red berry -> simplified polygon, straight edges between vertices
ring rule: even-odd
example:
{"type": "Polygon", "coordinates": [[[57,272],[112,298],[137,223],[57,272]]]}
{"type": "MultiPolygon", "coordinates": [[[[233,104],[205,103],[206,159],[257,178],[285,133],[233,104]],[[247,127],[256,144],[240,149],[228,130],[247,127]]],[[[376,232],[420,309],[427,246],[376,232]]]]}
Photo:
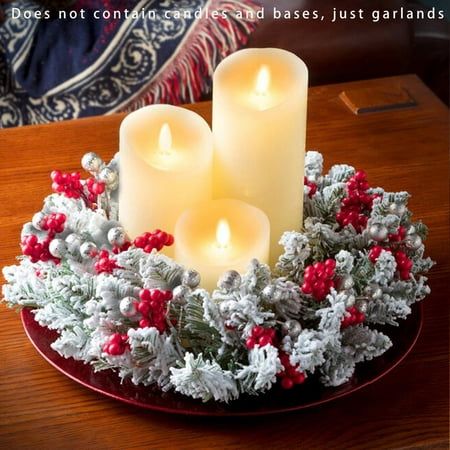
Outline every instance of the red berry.
{"type": "Polygon", "coordinates": [[[253,349],[256,343],[254,339],[255,338],[250,337],[248,339],[247,337],[246,343],[246,347],[249,349],[253,349]]]}
{"type": "Polygon", "coordinates": [[[294,383],[292,379],[287,377],[283,377],[281,381],[281,384],[282,388],[287,390],[291,389],[294,385],[294,383]]]}
{"type": "Polygon", "coordinates": [[[155,289],[150,291],[150,296],[152,301],[158,302],[163,300],[164,299],[164,295],[163,292],[157,289],[155,289]]]}
{"type": "Polygon", "coordinates": [[[263,335],[263,336],[259,338],[258,344],[262,347],[268,345],[272,343],[272,341],[271,337],[267,335],[263,335]]]}
{"type": "Polygon", "coordinates": [[[308,295],[312,293],[312,287],[310,283],[306,283],[306,282],[302,284],[301,288],[303,293],[308,295]]]}
{"type": "Polygon", "coordinates": [[[142,328],[150,327],[151,325],[149,320],[145,318],[139,321],[139,327],[142,328]]]}
{"type": "Polygon", "coordinates": [[[147,301],[151,300],[151,297],[150,290],[146,289],[141,289],[139,293],[139,298],[142,300],[147,301]]]}

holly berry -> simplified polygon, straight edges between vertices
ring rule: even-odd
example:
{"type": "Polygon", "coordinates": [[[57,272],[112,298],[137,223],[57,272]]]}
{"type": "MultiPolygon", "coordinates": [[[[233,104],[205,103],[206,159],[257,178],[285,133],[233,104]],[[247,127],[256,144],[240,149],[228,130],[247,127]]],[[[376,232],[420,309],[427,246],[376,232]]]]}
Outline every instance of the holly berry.
{"type": "Polygon", "coordinates": [[[335,270],[336,264],[335,260],[330,258],[323,262],[317,262],[314,264],[306,267],[304,273],[303,283],[301,287],[303,294],[312,295],[315,300],[320,301],[324,300],[329,292],[335,285],[333,279],[335,275],[335,270]]]}
{"type": "Polygon", "coordinates": [[[112,259],[109,254],[107,250],[103,250],[98,253],[97,257],[99,258],[97,260],[94,264],[94,269],[96,270],[97,274],[104,273],[112,273],[114,269],[120,268],[117,264],[116,260],[112,259]]]}
{"type": "Polygon", "coordinates": [[[47,215],[42,219],[41,226],[42,230],[48,231],[54,234],[64,232],[64,225],[66,221],[66,217],[65,214],[59,213],[52,213],[47,215]]]}
{"type": "Polygon", "coordinates": [[[121,246],[115,245],[112,247],[112,251],[114,254],[118,254],[124,251],[128,250],[131,245],[131,242],[127,241],[122,245],[121,246]]]}
{"type": "Polygon", "coordinates": [[[130,348],[128,342],[127,343],[128,338],[127,334],[113,333],[107,340],[103,345],[102,350],[106,353],[110,355],[114,355],[115,356],[123,354],[126,350],[130,348]]]}
{"type": "Polygon", "coordinates": [[[55,257],[50,254],[49,249],[49,245],[52,239],[50,235],[46,237],[44,241],[40,242],[39,241],[37,236],[32,234],[23,237],[21,241],[21,245],[22,253],[26,256],[30,257],[31,262],[35,263],[39,261],[45,262],[52,261],[56,263],[60,263],[60,259],[55,257]]]}
{"type": "Polygon", "coordinates": [[[290,361],[288,353],[280,352],[280,359],[282,366],[283,364],[283,368],[277,375],[281,381],[281,385],[283,389],[290,389],[296,385],[301,384],[305,381],[306,377],[304,373],[299,370],[299,365],[293,366],[290,361]]]}
{"type": "Polygon", "coordinates": [[[308,180],[307,177],[304,177],[304,186],[305,184],[308,188],[309,187],[308,197],[312,198],[316,192],[317,190],[317,184],[308,180]]]}
{"type": "Polygon", "coordinates": [[[91,177],[86,180],[86,186],[88,193],[88,200],[92,203],[96,201],[96,197],[99,195],[103,194],[105,190],[105,183],[98,181],[94,178],[91,177]]]}
{"type": "Polygon", "coordinates": [[[406,236],[407,232],[406,228],[400,225],[396,233],[390,234],[388,236],[390,242],[400,242],[404,240],[406,236]]]}
{"type": "Polygon", "coordinates": [[[77,199],[81,197],[82,193],[82,187],[80,179],[80,173],[76,172],[70,173],[65,173],[58,170],[52,171],[50,176],[52,181],[52,188],[54,192],[61,193],[68,197],[77,199]]]}
{"type": "Polygon", "coordinates": [[[400,278],[403,280],[408,280],[410,277],[410,273],[413,266],[413,263],[404,252],[400,251],[398,251],[394,254],[397,265],[397,269],[399,273],[400,278]]]}
{"type": "Polygon", "coordinates": [[[344,328],[362,323],[365,321],[365,314],[357,309],[357,308],[353,306],[346,309],[346,313],[341,322],[341,328],[344,328]]]}
{"type": "Polygon", "coordinates": [[[349,178],[346,184],[347,188],[347,195],[341,202],[341,206],[340,210],[336,215],[336,219],[341,227],[352,225],[356,231],[361,232],[366,228],[369,214],[370,214],[372,208],[373,200],[379,196],[378,194],[371,195],[366,192],[369,188],[365,171],[357,171],[353,176],[349,178]]]}
{"type": "Polygon", "coordinates": [[[143,328],[150,327],[156,327],[161,334],[167,329],[166,313],[167,311],[167,302],[173,298],[172,291],[168,291],[156,289],[141,289],[139,296],[140,301],[137,306],[138,311],[142,314],[142,318],[139,323],[139,327],[143,328]]]}
{"type": "Polygon", "coordinates": [[[141,248],[147,253],[151,253],[155,249],[158,251],[162,249],[165,246],[171,246],[174,242],[174,237],[170,234],[158,229],[152,232],[147,232],[139,236],[134,239],[133,243],[136,247],[141,248]]]}
{"type": "Polygon", "coordinates": [[[273,345],[276,335],[275,329],[271,328],[265,328],[261,326],[254,326],[251,332],[251,335],[247,338],[246,343],[246,348],[251,349],[258,345],[261,347],[268,345],[273,345]]]}

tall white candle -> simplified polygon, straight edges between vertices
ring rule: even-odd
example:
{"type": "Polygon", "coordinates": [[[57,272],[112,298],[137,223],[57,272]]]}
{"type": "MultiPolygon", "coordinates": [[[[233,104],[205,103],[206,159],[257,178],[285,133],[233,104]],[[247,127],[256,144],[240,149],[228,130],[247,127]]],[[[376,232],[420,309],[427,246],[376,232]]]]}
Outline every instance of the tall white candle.
{"type": "Polygon", "coordinates": [[[128,115],[122,122],[120,129],[120,169],[119,220],[132,239],[141,233],[159,228],[173,234],[176,220],[183,211],[199,202],[210,200],[212,193],[212,137],[210,129],[204,119],[194,112],[178,107],[167,105],[151,105],[138,110],[128,115]]]}
{"type": "Polygon", "coordinates": [[[214,74],[213,93],[213,135],[215,147],[213,193],[215,198],[226,197],[241,199],[260,208],[268,215],[271,226],[271,264],[275,263],[281,251],[278,241],[284,231],[301,229],[302,224],[304,160],[307,100],[308,71],[302,60],[292,53],[278,49],[266,48],[241,50],[233,54],[220,63],[214,74]]]}
{"type": "Polygon", "coordinates": [[[187,267],[197,269],[201,276],[201,286],[211,291],[216,288],[218,279],[225,271],[233,269],[241,273],[246,271],[251,260],[255,258],[264,263],[268,263],[270,232],[270,226],[268,218],[262,211],[255,207],[238,200],[230,199],[221,199],[200,204],[184,212],[177,222],[175,229],[175,260],[187,267]]]}

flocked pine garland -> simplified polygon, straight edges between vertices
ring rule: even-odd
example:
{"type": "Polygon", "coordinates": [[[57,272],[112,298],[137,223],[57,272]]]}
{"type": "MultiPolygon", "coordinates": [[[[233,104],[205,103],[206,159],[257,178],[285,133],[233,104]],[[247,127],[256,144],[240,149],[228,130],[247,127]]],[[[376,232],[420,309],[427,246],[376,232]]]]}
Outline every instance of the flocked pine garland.
{"type": "Polygon", "coordinates": [[[286,231],[279,242],[285,249],[273,271],[254,259],[244,275],[230,270],[219,279],[217,289],[211,293],[201,289],[200,275],[190,267],[186,269],[157,251],[173,242],[173,236],[159,230],[145,234],[130,242],[117,220],[118,156],[107,165],[94,153],[84,155],[82,165],[92,176],[82,181],[78,173],[66,174],[56,171],[51,174],[53,193],[45,199],[43,208],[23,227],[20,264],[2,269],[8,284],[3,286],[4,297],[10,306],[31,307],[39,324],[58,331],[59,337],[51,346],[59,354],[92,364],[96,370],[114,368],[122,379],[130,377],[134,384],[157,385],[164,391],[172,390],[194,398],[229,402],[244,393],[255,395],[268,391],[278,381],[286,390],[316,374],[325,386],[337,386],[351,379],[356,363],[379,356],[392,346],[391,339],[372,326],[382,324],[396,325],[410,313],[412,304],[424,298],[430,291],[424,275],[434,263],[424,256],[425,224],[411,221],[411,213],[407,208],[408,192],[389,193],[380,188],[369,188],[365,173],[347,165],[335,165],[326,175],[322,175],[323,159],[320,153],[311,151],[306,154],[305,176],[304,231],[286,231]]]}

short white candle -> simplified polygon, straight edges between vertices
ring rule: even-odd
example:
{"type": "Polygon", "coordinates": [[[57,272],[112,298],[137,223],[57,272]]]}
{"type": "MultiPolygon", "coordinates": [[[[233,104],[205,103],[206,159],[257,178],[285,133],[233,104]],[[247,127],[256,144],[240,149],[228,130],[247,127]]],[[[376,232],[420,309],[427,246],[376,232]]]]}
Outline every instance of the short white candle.
{"type": "Polygon", "coordinates": [[[204,119],[197,114],[184,108],[167,105],[152,105],[133,112],[124,119],[120,128],[120,170],[119,219],[131,238],[148,231],[152,231],[158,228],[173,234],[176,220],[184,210],[199,202],[210,200],[212,193],[212,138],[210,128],[204,119]]]}
{"type": "Polygon", "coordinates": [[[268,263],[270,235],[270,225],[267,216],[257,208],[238,200],[228,199],[222,199],[204,203],[186,211],[180,216],[175,228],[175,260],[186,267],[198,270],[201,276],[201,286],[211,291],[216,288],[218,279],[225,271],[233,269],[241,273],[245,272],[251,260],[255,258],[264,263],[268,263]]]}
{"type": "Polygon", "coordinates": [[[268,215],[271,226],[271,264],[275,263],[282,250],[278,242],[284,231],[301,229],[302,223],[304,162],[308,74],[306,66],[297,56],[284,50],[267,48],[263,49],[247,49],[236,52],[221,62],[214,73],[213,94],[213,133],[215,150],[214,157],[214,198],[228,197],[240,199],[258,207],[268,215]]]}

